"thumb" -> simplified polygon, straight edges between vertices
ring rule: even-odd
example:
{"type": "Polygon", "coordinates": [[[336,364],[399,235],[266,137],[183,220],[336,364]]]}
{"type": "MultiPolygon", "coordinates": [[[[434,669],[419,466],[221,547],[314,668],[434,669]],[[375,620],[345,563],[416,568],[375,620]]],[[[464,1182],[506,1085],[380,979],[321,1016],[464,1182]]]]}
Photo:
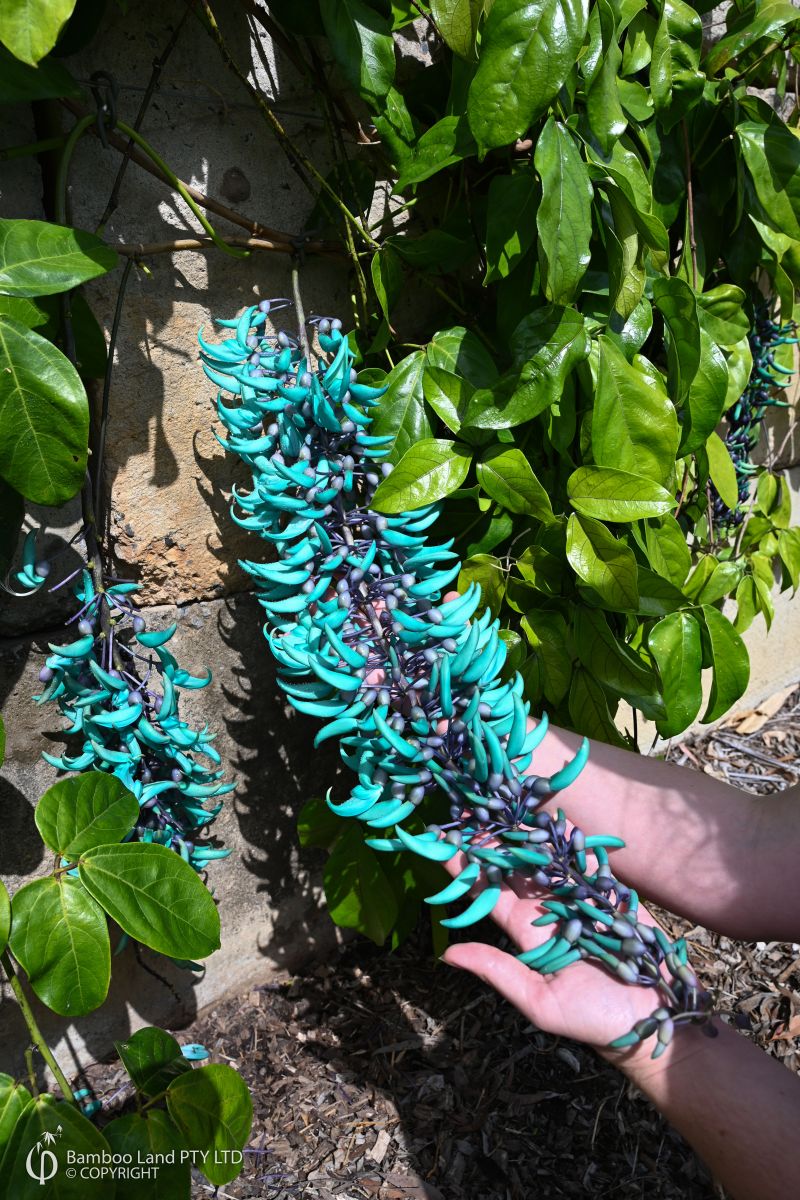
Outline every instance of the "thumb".
{"type": "Polygon", "coordinates": [[[529,1015],[532,998],[531,994],[532,974],[529,968],[511,955],[496,948],[479,943],[460,943],[449,946],[441,958],[449,965],[469,972],[496,989],[501,995],[525,1015],[529,1015]]]}

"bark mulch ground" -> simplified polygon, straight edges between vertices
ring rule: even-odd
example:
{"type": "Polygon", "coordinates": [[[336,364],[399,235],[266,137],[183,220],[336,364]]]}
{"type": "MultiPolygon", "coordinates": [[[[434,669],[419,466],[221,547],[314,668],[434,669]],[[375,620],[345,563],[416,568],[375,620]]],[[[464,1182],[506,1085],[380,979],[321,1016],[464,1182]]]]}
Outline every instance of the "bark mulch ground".
{"type": "MultiPolygon", "coordinates": [[[[252,1091],[256,1118],[242,1176],[216,1193],[222,1198],[432,1200],[522,1200],[529,1197],[590,1197],[594,1200],[711,1200],[725,1195],[684,1141],[618,1073],[580,1045],[537,1031],[489,988],[432,961],[424,933],[392,955],[361,941],[345,946],[338,960],[282,983],[265,984],[220,1003],[178,1037],[204,1043],[214,1060],[239,1068],[252,1091]]],[[[693,961],[705,985],[716,989],[721,1013],[789,1069],[800,1072],[800,944],[740,943],[662,913],[670,934],[687,936],[693,961]]],[[[800,772],[800,691],[794,691],[731,723],[673,748],[668,757],[766,795],[797,781],[800,772]]],[[[112,1098],[122,1079],[120,1071],[97,1065],[88,1072],[99,1098],[112,1098]]],[[[198,1174],[192,1194],[198,1199],[215,1193],[198,1174]]]]}

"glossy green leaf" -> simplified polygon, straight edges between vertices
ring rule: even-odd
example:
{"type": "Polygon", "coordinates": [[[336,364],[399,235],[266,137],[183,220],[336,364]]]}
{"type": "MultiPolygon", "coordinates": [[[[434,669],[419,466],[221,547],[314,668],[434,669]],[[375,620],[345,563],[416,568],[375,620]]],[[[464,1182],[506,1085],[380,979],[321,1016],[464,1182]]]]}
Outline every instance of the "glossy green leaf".
{"type": "Polygon", "coordinates": [[[97,846],[120,841],[130,832],[139,815],[139,804],[134,795],[114,776],[98,771],[61,780],[48,789],[41,798],[34,812],[36,824],[43,841],[52,850],[72,861],[85,852],[97,846]]]}
{"type": "Polygon", "coordinates": [[[41,1095],[33,1100],[24,1110],[17,1121],[0,1165],[0,1199],[5,1200],[33,1200],[44,1195],[49,1200],[114,1200],[114,1182],[98,1172],[87,1171],[84,1178],[76,1166],[69,1168],[70,1162],[101,1163],[103,1154],[110,1156],[110,1147],[103,1134],[71,1102],[55,1101],[51,1095],[41,1095]]]}
{"type": "Polygon", "coordinates": [[[472,452],[466,444],[440,439],[427,438],[417,442],[408,449],[390,475],[381,482],[373,497],[373,506],[378,512],[397,513],[421,507],[441,499],[459,488],[466,478],[472,459],[472,452]]]}
{"type": "Polygon", "coordinates": [[[5,1146],[10,1139],[16,1123],[24,1110],[31,1101],[31,1094],[24,1085],[16,1082],[12,1076],[0,1072],[0,1161],[5,1146]]]}
{"type": "Polygon", "coordinates": [[[699,67],[703,31],[701,18],[695,10],[681,0],[664,0],[654,42],[650,67],[650,84],[656,112],[667,131],[671,130],[701,97],[705,78],[699,67]]]}
{"type": "Polygon", "coordinates": [[[686,406],[681,414],[682,422],[682,433],[680,451],[682,455],[697,450],[706,443],[718,424],[724,410],[728,388],[728,373],[724,351],[710,338],[705,329],[701,329],[700,340],[701,355],[698,369],[690,385],[686,406]]]}
{"type": "Polygon", "coordinates": [[[618,89],[618,76],[622,62],[622,52],[619,47],[614,10],[609,0],[598,0],[591,11],[588,24],[589,42],[586,54],[582,60],[582,70],[586,84],[586,108],[590,127],[605,153],[610,150],[614,142],[627,128],[627,119],[622,109],[618,89]]]}
{"type": "Polygon", "coordinates": [[[473,59],[475,52],[475,44],[479,21],[484,10],[487,5],[486,0],[431,0],[431,12],[441,35],[445,42],[455,54],[465,59],[473,59]]]}
{"type": "Polygon", "coordinates": [[[627,743],[616,727],[608,703],[608,699],[601,685],[584,669],[579,668],[574,671],[569,693],[569,713],[572,726],[577,732],[596,740],[621,747],[627,747],[627,743]]]}
{"type": "Polygon", "coordinates": [[[355,929],[379,945],[383,945],[396,921],[398,913],[396,898],[381,864],[381,855],[365,845],[363,829],[350,826],[339,838],[324,867],[323,882],[328,910],[333,922],[342,927],[355,929]]]}
{"type": "Polygon", "coordinates": [[[454,433],[458,433],[475,389],[461,376],[439,367],[426,364],[423,377],[423,390],[426,401],[450,430],[454,433]]]}
{"type": "Polygon", "coordinates": [[[212,1184],[220,1186],[235,1179],[241,1171],[241,1158],[231,1163],[232,1152],[241,1152],[249,1136],[253,1117],[253,1105],[247,1085],[236,1070],[224,1064],[208,1064],[172,1081],[167,1091],[167,1110],[189,1147],[211,1151],[208,1157],[197,1164],[212,1184]]]}
{"type": "Polygon", "coordinates": [[[35,332],[4,316],[0,321],[0,476],[23,496],[37,503],[55,505],[63,503],[79,490],[85,477],[87,455],[88,405],[85,390],[74,367],[52,344],[35,332]]]}
{"type": "Polygon", "coordinates": [[[758,595],[753,577],[749,575],[742,578],[737,588],[735,598],[737,606],[737,613],[734,625],[736,632],[740,634],[746,631],[752,623],[759,610],[758,601],[758,595]]]}
{"type": "Polygon", "coordinates": [[[489,183],[486,236],[486,255],[487,271],[484,281],[485,285],[506,277],[522,260],[536,237],[536,217],[538,195],[534,173],[529,169],[523,169],[511,175],[504,174],[496,175],[489,183]]]}
{"type": "Polygon", "coordinates": [[[605,233],[609,267],[609,294],[612,311],[624,321],[635,311],[643,296],[646,280],[646,272],[643,255],[643,247],[633,209],[620,189],[610,186],[607,191],[614,226],[606,227],[605,233]]]}
{"type": "Polygon", "coordinates": [[[647,520],[645,530],[645,541],[648,560],[654,572],[680,589],[684,582],[691,566],[691,552],[686,541],[686,536],[675,518],[669,513],[658,518],[647,520]]]}
{"type": "Polygon", "coordinates": [[[745,307],[745,293],[742,289],[732,284],[724,284],[696,296],[700,323],[712,339],[720,346],[727,348],[735,347],[748,334],[750,324],[745,307]]]}
{"type": "Polygon", "coordinates": [[[780,530],[778,538],[779,555],[789,577],[794,593],[800,585],[800,530],[796,529],[780,530]]]}
{"type": "Polygon", "coordinates": [[[671,494],[654,481],[637,475],[606,467],[584,466],[572,473],[567,482],[568,495],[573,508],[585,516],[612,522],[626,522],[660,515],[673,509],[676,503],[671,494]]]}
{"type": "Polygon", "coordinates": [[[478,479],[484,491],[504,507],[513,512],[531,516],[547,523],[554,519],[551,503],[547,493],[536,477],[525,455],[519,449],[496,446],[486,451],[476,466],[478,479]]]}
{"type": "Polygon", "coordinates": [[[547,298],[554,303],[566,304],[575,299],[590,259],[592,189],[587,169],[569,130],[550,116],[538,140],[534,155],[534,165],[541,178],[542,195],[536,216],[536,226],[539,234],[538,251],[544,291],[547,298]]]}
{"type": "Polygon", "coordinates": [[[54,47],[61,31],[75,7],[76,0],[8,0],[0,6],[0,40],[14,57],[31,66],[36,66],[54,47]]]}
{"type": "Polygon", "coordinates": [[[156,1174],[152,1177],[130,1178],[120,1175],[116,1181],[115,1200],[189,1200],[191,1192],[191,1166],[189,1160],[180,1162],[180,1151],[194,1148],[189,1146],[168,1114],[161,1109],[151,1109],[144,1113],[130,1113],[117,1118],[104,1126],[103,1132],[114,1155],[131,1155],[133,1164],[157,1163],[156,1174]]]}
{"type": "Polygon", "coordinates": [[[35,100],[64,97],[81,98],[81,89],[65,67],[55,58],[34,67],[14,57],[4,47],[0,47],[0,104],[27,103],[35,100]]]}
{"type": "Polygon", "coordinates": [[[106,999],[110,978],[110,945],[106,917],[101,907],[74,877],[63,875],[57,879],[53,876],[37,879],[23,886],[15,894],[12,905],[11,951],[26,973],[36,995],[52,1010],[63,1016],[83,1016],[97,1008],[106,999]]]}
{"type": "Polygon", "coordinates": [[[498,376],[498,371],[487,349],[475,334],[460,325],[435,333],[428,345],[426,355],[429,364],[464,377],[475,388],[490,388],[498,376]]]}
{"type": "Polygon", "coordinates": [[[625,543],[614,536],[602,523],[586,516],[572,514],[569,519],[567,534],[567,559],[579,578],[591,587],[609,607],[615,610],[636,611],[639,603],[636,560],[633,552],[625,543]]]}
{"type": "Polygon", "coordinates": [[[750,667],[748,652],[740,637],[731,624],[717,609],[708,605],[702,605],[702,615],[707,659],[711,661],[713,674],[708,706],[702,718],[702,723],[709,723],[721,717],[745,692],[749,681],[750,667]]]}
{"type": "Polygon", "coordinates": [[[396,464],[407,450],[422,439],[431,437],[432,430],[425,406],[423,390],[423,375],[426,359],[423,351],[416,351],[401,360],[390,373],[384,382],[388,389],[376,410],[373,424],[370,428],[370,433],[376,436],[392,436],[393,440],[388,446],[387,461],[396,464]]]}
{"type": "Polygon", "coordinates": [[[702,657],[700,628],[694,616],[686,612],[676,612],[663,617],[648,633],[648,646],[659,670],[666,715],[656,721],[658,732],[664,739],[673,737],[684,731],[696,718],[702,701],[701,673],[702,657]]]}
{"type": "Polygon", "coordinates": [[[591,434],[593,456],[596,464],[647,477],[665,486],[673,475],[679,439],[677,415],[671,401],[658,386],[651,385],[643,373],[630,364],[609,338],[602,336],[598,339],[599,355],[591,434]]]}
{"type": "Polygon", "coordinates": [[[478,68],[469,91],[467,111],[470,124],[482,155],[490,149],[511,143],[524,134],[531,124],[541,116],[558,93],[578,57],[586,32],[588,17],[588,0],[534,0],[525,4],[515,0],[495,0],[483,31],[478,68]]]}
{"type": "Polygon", "coordinates": [[[369,100],[386,96],[393,84],[395,72],[395,56],[390,21],[362,0],[319,0],[320,14],[335,58],[346,79],[362,98],[369,100]]]}
{"type": "Polygon", "coordinates": [[[660,617],[674,611],[680,610],[686,606],[686,599],[681,590],[667,579],[638,564],[637,575],[639,602],[638,613],[643,616],[652,617],[660,617]]]}
{"type": "Polygon", "coordinates": [[[403,277],[402,267],[396,254],[389,246],[383,246],[373,256],[371,262],[371,276],[374,288],[383,314],[388,320],[390,312],[402,289],[403,277]]]}
{"type": "Polygon", "coordinates": [[[0,219],[0,293],[13,296],[34,297],[63,292],[106,273],[117,265],[117,253],[100,239],[89,233],[41,221],[14,219],[0,219]]]}
{"type": "Polygon", "coordinates": [[[654,672],[634,651],[612,632],[605,614],[597,609],[582,607],[575,609],[574,626],[575,649],[582,664],[603,687],[639,709],[650,719],[659,719],[665,715],[654,672]]]}
{"type": "Polygon", "coordinates": [[[192,1071],[191,1065],[182,1054],[180,1045],[172,1035],[156,1027],[145,1027],[134,1032],[127,1040],[115,1043],[115,1047],[126,1070],[138,1090],[150,1097],[160,1095],[177,1076],[192,1071]]]}
{"type": "Polygon", "coordinates": [[[769,125],[753,121],[746,121],[737,125],[735,130],[745,163],[758,199],[770,224],[778,231],[800,241],[800,140],[781,122],[777,120],[769,125]]]}
{"type": "Polygon", "coordinates": [[[457,584],[458,590],[463,592],[472,583],[477,583],[481,589],[481,612],[486,606],[490,609],[494,618],[500,614],[506,586],[506,572],[499,559],[489,554],[478,553],[463,561],[457,584]]]}
{"type": "Polygon", "coordinates": [[[475,142],[464,114],[444,116],[423,134],[415,145],[412,156],[404,165],[396,185],[396,190],[401,191],[410,185],[420,183],[449,166],[462,161],[476,152],[475,142]]]}
{"type": "Polygon", "coordinates": [[[621,72],[623,76],[635,75],[649,65],[652,57],[652,48],[655,38],[657,24],[653,16],[645,11],[639,11],[632,19],[626,32],[621,72]]]}
{"type": "Polygon", "coordinates": [[[653,282],[653,298],[664,319],[667,335],[667,349],[670,393],[677,404],[682,404],[688,397],[690,386],[699,368],[701,355],[701,334],[694,291],[686,282],[677,278],[666,279],[660,278],[653,282]]]}
{"type": "Polygon", "coordinates": [[[748,9],[733,24],[728,33],[713,45],[706,56],[704,67],[710,74],[718,74],[740,55],[761,40],[769,38],[780,41],[786,28],[800,20],[800,13],[792,4],[776,1],[763,4],[755,13],[748,9]]]}
{"type": "Polygon", "coordinates": [[[24,297],[0,295],[0,317],[9,317],[20,324],[32,329],[44,327],[48,322],[48,314],[34,301],[24,297]]]}
{"type": "Polygon", "coordinates": [[[569,647],[566,621],[561,613],[549,610],[528,608],[521,620],[520,625],[539,667],[542,691],[546,700],[555,707],[560,704],[569,690],[573,674],[572,657],[569,647]]]}
{"type": "Polygon", "coordinates": [[[94,848],[83,855],[79,864],[80,879],[102,907],[130,937],[163,954],[184,959],[205,958],[219,947],[220,918],[212,897],[194,870],[173,851],[159,844],[127,843],[94,848]]]}
{"type": "MultiPolygon", "coordinates": [[[[11,921],[11,906],[8,892],[4,883],[0,879],[0,954],[4,952],[8,943],[11,921]]],[[[2,724],[2,718],[0,718],[0,737],[4,742],[4,730],[2,724]]],[[[2,756],[0,753],[0,761],[2,761],[2,756]]]]}
{"type": "Polygon", "coordinates": [[[709,471],[711,479],[720,497],[728,508],[733,509],[738,505],[738,484],[735,467],[726,445],[715,431],[709,437],[706,443],[706,449],[709,461],[709,471]]]}

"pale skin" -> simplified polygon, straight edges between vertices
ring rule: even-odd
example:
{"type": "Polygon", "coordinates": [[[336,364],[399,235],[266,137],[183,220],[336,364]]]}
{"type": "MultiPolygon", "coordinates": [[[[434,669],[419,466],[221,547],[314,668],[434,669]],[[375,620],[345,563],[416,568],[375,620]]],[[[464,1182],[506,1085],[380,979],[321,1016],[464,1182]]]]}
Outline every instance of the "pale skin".
{"type": "MultiPolygon", "coordinates": [[[[624,984],[589,962],[577,962],[556,975],[542,977],[500,949],[478,943],[458,943],[447,949],[443,961],[476,975],[495,988],[541,1030],[587,1042],[624,1072],[683,1134],[735,1200],[788,1200],[800,1187],[800,1081],[788,1069],[716,1019],[717,1038],[709,1039],[696,1027],[682,1027],[659,1060],[650,1059],[653,1039],[629,1051],[609,1051],[604,1047],[661,1004],[652,990],[624,984]]],[[[612,852],[611,865],[617,877],[649,899],[700,924],[742,940],[800,940],[800,787],[769,797],[749,796],[709,776],[594,742],[588,764],[566,793],[545,806],[554,810],[559,798],[570,818],[588,834],[611,833],[624,837],[626,847],[612,852]]],[[[530,925],[541,913],[541,889],[513,881],[504,888],[492,917],[521,950],[531,949],[550,936],[553,930],[530,925]]],[[[549,776],[575,754],[580,738],[553,727],[535,753],[533,771],[549,776]]],[[[446,868],[455,875],[466,863],[459,853],[446,868]]],[[[655,921],[642,905],[639,919],[655,921]]]]}

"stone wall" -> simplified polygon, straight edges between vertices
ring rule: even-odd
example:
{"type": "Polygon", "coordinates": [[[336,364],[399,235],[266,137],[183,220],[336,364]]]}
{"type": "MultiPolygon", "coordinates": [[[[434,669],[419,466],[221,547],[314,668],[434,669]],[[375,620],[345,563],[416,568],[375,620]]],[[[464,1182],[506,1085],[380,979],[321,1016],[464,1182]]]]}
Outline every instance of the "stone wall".
{"type": "MultiPolygon", "coordinates": [[[[129,947],[115,962],[111,999],[101,1010],[68,1028],[41,1010],[43,1026],[56,1037],[62,1061],[106,1054],[112,1040],[149,1021],[177,1028],[222,994],[329,952],[336,936],[320,901],[319,858],[298,853],[293,821],[300,803],[329,785],[337,768],[335,749],[311,753],[313,724],[285,708],[260,630],[261,617],[235,561],[253,548],[227,517],[227,496],[237,475],[213,436],[212,392],[197,363],[196,330],[264,296],[287,294],[290,267],[285,256],[261,253],[239,262],[215,250],[148,257],[148,269],[134,268],[123,309],[111,397],[106,476],[112,488],[110,531],[119,572],[140,579],[149,624],[180,622],[174,650],[191,670],[213,665],[214,684],[186,698],[184,714],[218,730],[221,760],[240,785],[213,829],[234,853],[210,869],[222,916],[222,946],[199,979],[164,967],[163,960],[145,953],[140,963],[129,947]]],[[[181,178],[267,225],[299,233],[311,208],[311,199],[275,144],[243,88],[233,79],[197,20],[188,18],[144,122],[143,132],[181,178]]],[[[4,601],[0,609],[0,702],[8,728],[8,757],[0,778],[0,873],[14,887],[44,866],[33,822],[33,801],[56,777],[39,755],[57,739],[58,715],[31,702],[47,641],[58,640],[61,600],[4,601]]],[[[69,64],[83,82],[97,69],[110,70],[120,83],[119,117],[133,121],[154,60],[185,10],[180,0],[142,0],[126,14],[110,3],[101,35],[89,52],[69,64]]],[[[329,150],[309,95],[267,40],[247,27],[238,5],[219,6],[230,48],[276,106],[293,139],[323,167],[329,150]]],[[[132,163],[104,235],[111,243],[160,242],[196,233],[197,222],[169,189],[132,163]]],[[[800,608],[785,596],[778,600],[775,628],[767,641],[759,619],[748,636],[753,656],[753,682],[748,704],[800,675],[800,608]]],[[[119,154],[87,136],[78,147],[72,174],[72,221],[92,230],[102,214],[120,162],[119,154]]],[[[3,164],[0,214],[42,219],[41,175],[32,159],[3,164]]],[[[347,311],[347,274],[338,262],[309,258],[302,271],[307,310],[347,311]]],[[[46,527],[44,550],[65,565],[77,557],[66,545],[78,527],[75,505],[56,513],[32,510],[27,526],[46,527]]],[[[5,1069],[20,1070],[24,1036],[12,1005],[0,1008],[0,1055],[5,1069]]],[[[119,271],[86,289],[91,305],[107,331],[112,322],[119,271]]],[[[0,145],[16,144],[36,137],[28,109],[5,112],[0,145]]],[[[242,232],[218,220],[222,232],[242,232]]]]}

